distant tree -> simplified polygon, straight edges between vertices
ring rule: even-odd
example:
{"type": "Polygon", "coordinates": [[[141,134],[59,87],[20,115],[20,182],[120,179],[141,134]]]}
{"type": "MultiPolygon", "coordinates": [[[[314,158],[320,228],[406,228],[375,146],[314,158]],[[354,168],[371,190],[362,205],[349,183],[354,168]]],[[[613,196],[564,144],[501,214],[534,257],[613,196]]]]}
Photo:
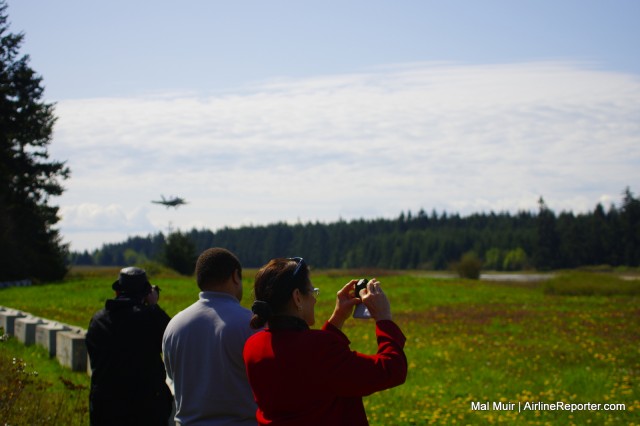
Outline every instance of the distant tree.
{"type": "Polygon", "coordinates": [[[456,272],[461,278],[474,279],[476,280],[480,278],[481,271],[482,267],[482,262],[478,256],[473,252],[466,252],[459,261],[454,264],[454,268],[456,272]]]}
{"type": "Polygon", "coordinates": [[[125,265],[138,266],[148,261],[148,260],[144,254],[136,252],[133,248],[126,248],[123,255],[124,259],[125,265]]]}
{"type": "Polygon", "coordinates": [[[44,281],[61,279],[66,273],[67,246],[62,243],[59,233],[53,226],[58,222],[57,207],[49,205],[50,197],[62,195],[63,189],[58,180],[68,178],[70,172],[65,163],[50,160],[47,148],[52,139],[53,127],[56,120],[53,104],[46,103],[42,100],[43,92],[42,79],[29,66],[29,55],[20,56],[19,50],[25,35],[9,33],[9,29],[6,0],[0,0],[0,280],[29,278],[44,281]]]}
{"type": "Polygon", "coordinates": [[[556,264],[571,268],[585,264],[587,257],[587,251],[589,250],[587,238],[585,238],[585,234],[586,230],[581,219],[582,215],[576,217],[573,212],[563,212],[557,217],[556,224],[556,229],[559,236],[559,242],[558,255],[560,259],[556,264]]]}
{"type": "Polygon", "coordinates": [[[485,252],[485,257],[484,264],[485,269],[492,270],[501,270],[503,267],[503,260],[504,256],[503,251],[497,248],[493,247],[485,252]]]}
{"type": "Polygon", "coordinates": [[[611,240],[611,232],[606,213],[602,204],[598,203],[592,214],[588,218],[588,222],[587,227],[588,231],[585,236],[588,248],[588,253],[587,264],[612,263],[609,247],[611,240]]]}
{"type": "Polygon", "coordinates": [[[83,265],[85,266],[94,264],[94,260],[92,255],[86,250],[82,253],[78,252],[70,253],[69,258],[69,263],[72,265],[83,265]]]}
{"type": "Polygon", "coordinates": [[[165,265],[173,269],[183,275],[190,275],[194,273],[196,260],[196,250],[194,245],[188,236],[180,232],[174,232],[167,237],[163,260],[165,265]]]}
{"type": "Polygon", "coordinates": [[[623,261],[626,265],[637,266],[640,264],[640,199],[634,197],[629,187],[627,187],[623,194],[622,206],[620,216],[620,223],[622,239],[623,261]]]}
{"type": "Polygon", "coordinates": [[[503,269],[509,271],[522,270],[526,268],[528,263],[526,252],[521,248],[516,248],[516,249],[508,251],[505,256],[503,262],[503,269]]]}
{"type": "Polygon", "coordinates": [[[534,257],[536,268],[543,270],[555,268],[558,264],[558,258],[560,242],[556,227],[556,219],[555,215],[547,206],[542,197],[539,198],[539,211],[537,219],[537,250],[534,257]]]}

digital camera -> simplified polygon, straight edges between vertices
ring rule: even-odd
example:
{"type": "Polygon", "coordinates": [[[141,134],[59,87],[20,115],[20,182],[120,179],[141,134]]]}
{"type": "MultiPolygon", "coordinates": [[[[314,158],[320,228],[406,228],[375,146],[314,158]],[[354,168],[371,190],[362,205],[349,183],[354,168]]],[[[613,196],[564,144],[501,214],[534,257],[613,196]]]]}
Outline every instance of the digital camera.
{"type": "MultiPolygon", "coordinates": [[[[353,318],[362,319],[370,319],[371,315],[364,303],[361,303],[356,306],[354,311],[353,318]]],[[[368,284],[368,279],[364,278],[359,280],[355,287],[355,297],[360,298],[360,291],[366,288],[367,282],[368,284]]]]}

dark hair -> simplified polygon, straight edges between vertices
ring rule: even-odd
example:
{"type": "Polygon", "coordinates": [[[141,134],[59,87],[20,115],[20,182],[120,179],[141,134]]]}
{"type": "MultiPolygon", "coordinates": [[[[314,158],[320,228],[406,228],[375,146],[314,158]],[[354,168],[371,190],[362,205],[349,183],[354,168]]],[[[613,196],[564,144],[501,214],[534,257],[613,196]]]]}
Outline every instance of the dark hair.
{"type": "Polygon", "coordinates": [[[204,291],[217,286],[225,282],[237,269],[241,275],[242,269],[239,259],[233,253],[223,248],[209,248],[200,255],[197,261],[195,271],[197,284],[200,289],[204,291]]]}
{"type": "Polygon", "coordinates": [[[254,291],[255,301],[252,307],[253,315],[250,324],[252,328],[257,329],[263,327],[272,316],[284,314],[291,296],[292,292],[297,288],[304,294],[308,293],[309,273],[309,269],[303,259],[297,260],[282,258],[273,259],[261,268],[256,275],[254,285],[254,291]]]}

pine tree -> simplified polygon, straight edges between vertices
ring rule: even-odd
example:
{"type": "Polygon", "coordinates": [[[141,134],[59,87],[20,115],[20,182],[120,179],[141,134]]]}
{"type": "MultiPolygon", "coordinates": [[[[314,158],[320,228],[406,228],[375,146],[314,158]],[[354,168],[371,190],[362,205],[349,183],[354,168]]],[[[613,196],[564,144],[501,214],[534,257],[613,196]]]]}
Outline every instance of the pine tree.
{"type": "Polygon", "coordinates": [[[9,32],[6,0],[0,0],[0,281],[29,278],[40,281],[48,281],[62,278],[66,272],[67,245],[62,244],[60,234],[53,227],[58,221],[58,208],[49,204],[49,197],[62,195],[63,189],[58,180],[68,178],[70,172],[65,163],[50,160],[47,148],[51,141],[55,120],[54,105],[42,101],[43,92],[42,79],[29,66],[29,55],[20,55],[19,51],[25,34],[14,34],[9,32]]]}
{"type": "Polygon", "coordinates": [[[623,199],[620,217],[620,225],[621,227],[623,259],[624,264],[631,266],[638,266],[640,263],[640,199],[634,197],[628,186],[623,193],[623,199]]]}
{"type": "Polygon", "coordinates": [[[542,270],[555,268],[559,262],[558,258],[559,254],[560,239],[556,227],[556,219],[555,215],[547,206],[542,197],[539,198],[539,211],[537,219],[537,250],[535,256],[535,263],[537,268],[542,270]]]}
{"type": "Polygon", "coordinates": [[[183,275],[190,275],[194,273],[197,258],[195,246],[188,236],[178,231],[171,234],[167,237],[167,242],[164,251],[164,264],[183,275]]]}

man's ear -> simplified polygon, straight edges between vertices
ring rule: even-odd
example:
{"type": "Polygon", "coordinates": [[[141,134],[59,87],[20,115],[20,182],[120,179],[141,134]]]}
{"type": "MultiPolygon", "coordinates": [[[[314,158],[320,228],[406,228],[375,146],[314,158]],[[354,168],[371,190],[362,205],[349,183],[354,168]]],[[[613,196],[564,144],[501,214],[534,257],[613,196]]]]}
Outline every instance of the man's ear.
{"type": "Polygon", "coordinates": [[[236,269],[233,274],[233,279],[236,284],[242,284],[242,278],[241,274],[240,269],[236,269]]]}

